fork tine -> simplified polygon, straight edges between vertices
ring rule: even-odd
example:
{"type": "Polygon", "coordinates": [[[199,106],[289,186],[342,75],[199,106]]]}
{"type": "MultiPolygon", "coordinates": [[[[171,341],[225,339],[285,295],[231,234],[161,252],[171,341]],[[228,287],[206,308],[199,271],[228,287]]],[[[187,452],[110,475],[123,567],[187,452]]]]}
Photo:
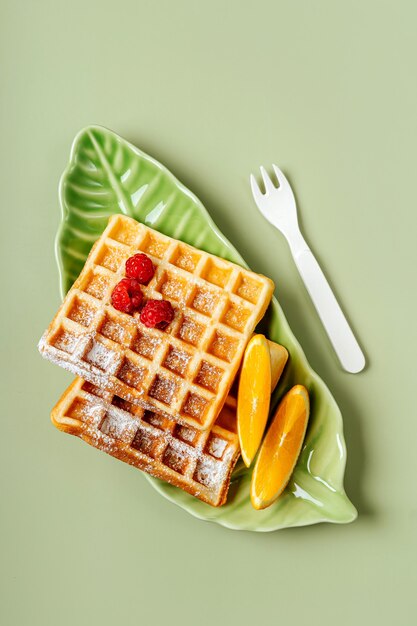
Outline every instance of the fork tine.
{"type": "Polygon", "coordinates": [[[282,189],[286,188],[290,188],[289,183],[284,174],[274,163],[272,166],[280,186],[282,189]]]}
{"type": "Polygon", "coordinates": [[[259,187],[253,174],[251,174],[250,177],[250,181],[252,193],[256,203],[259,203],[262,199],[263,194],[262,193],[259,187]]]}
{"type": "Polygon", "coordinates": [[[262,165],[260,169],[262,177],[265,187],[266,193],[270,193],[273,192],[276,188],[270,178],[266,170],[262,165]]]}

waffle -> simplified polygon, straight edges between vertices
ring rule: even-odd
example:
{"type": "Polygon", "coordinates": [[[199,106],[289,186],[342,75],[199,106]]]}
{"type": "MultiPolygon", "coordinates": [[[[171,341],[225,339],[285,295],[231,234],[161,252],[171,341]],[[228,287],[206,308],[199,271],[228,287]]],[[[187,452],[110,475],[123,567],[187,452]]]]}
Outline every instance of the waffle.
{"type": "Polygon", "coordinates": [[[123,215],[113,215],[102,235],[93,247],[83,269],[40,342],[39,349],[44,356],[100,388],[106,389],[127,401],[183,424],[199,429],[207,429],[213,424],[225,400],[240,363],[247,342],[258,322],[263,316],[271,298],[274,286],[270,279],[163,235],[123,215]],[[142,289],[146,299],[169,299],[175,310],[174,319],[166,329],[148,329],[139,320],[139,314],[128,315],[112,308],[111,293],[117,282],[124,276],[126,259],[140,251],[151,257],[156,270],[153,279],[142,289]]]}
{"type": "MultiPolygon", "coordinates": [[[[181,488],[192,495],[213,506],[219,506],[225,503],[233,469],[240,453],[236,421],[236,398],[234,394],[229,394],[214,425],[205,431],[182,425],[161,415],[132,404],[77,377],[61,398],[52,411],[51,418],[56,428],[80,437],[91,445],[154,476],[181,488]]],[[[274,354],[283,348],[270,342],[272,379],[277,380],[275,375],[277,368],[274,354]]]]}

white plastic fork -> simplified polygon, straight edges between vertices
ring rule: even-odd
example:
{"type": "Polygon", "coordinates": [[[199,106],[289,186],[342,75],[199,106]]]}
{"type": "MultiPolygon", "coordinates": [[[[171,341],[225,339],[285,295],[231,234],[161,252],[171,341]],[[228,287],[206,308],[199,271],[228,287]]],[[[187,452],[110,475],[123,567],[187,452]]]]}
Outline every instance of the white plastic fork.
{"type": "Polygon", "coordinates": [[[265,194],[260,190],[253,173],[250,177],[251,189],[256,203],[263,216],[284,235],[289,245],[294,261],[343,368],[350,373],[357,373],[364,369],[365,363],[365,357],[318,263],[303,237],[299,229],[295,199],[290,185],[283,173],[277,166],[272,165],[274,171],[280,187],[275,186],[264,167],[260,168],[262,177],[265,187],[265,194]]]}

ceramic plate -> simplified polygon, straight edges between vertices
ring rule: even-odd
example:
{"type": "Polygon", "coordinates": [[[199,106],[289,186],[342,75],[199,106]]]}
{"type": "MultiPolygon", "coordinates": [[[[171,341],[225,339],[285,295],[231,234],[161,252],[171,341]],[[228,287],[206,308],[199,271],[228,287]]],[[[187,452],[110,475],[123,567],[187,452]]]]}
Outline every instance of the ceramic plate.
{"type": "MultiPolygon", "coordinates": [[[[105,228],[109,216],[115,213],[124,213],[167,235],[244,266],[243,259],[217,228],[200,201],[162,165],[114,133],[101,127],[93,126],[81,131],[74,140],[69,163],[61,179],[60,196],[62,220],[56,239],[56,247],[62,295],[66,293],[81,270],[92,245],[105,228]]],[[[311,400],[311,416],[303,449],[288,487],[275,504],[263,511],[255,511],[250,504],[249,491],[251,471],[239,463],[234,472],[227,505],[215,509],[175,487],[146,475],[151,485],[162,495],[198,518],[212,521],[233,529],[267,531],[322,522],[346,523],[356,519],[356,510],[345,494],[343,483],[346,455],[341,413],[329,390],[309,365],[301,348],[291,331],[278,302],[274,299],[262,324],[262,331],[271,339],[285,346],[289,351],[290,359],[282,379],[273,396],[272,408],[278,400],[294,383],[304,384],[309,391],[311,400]]]]}

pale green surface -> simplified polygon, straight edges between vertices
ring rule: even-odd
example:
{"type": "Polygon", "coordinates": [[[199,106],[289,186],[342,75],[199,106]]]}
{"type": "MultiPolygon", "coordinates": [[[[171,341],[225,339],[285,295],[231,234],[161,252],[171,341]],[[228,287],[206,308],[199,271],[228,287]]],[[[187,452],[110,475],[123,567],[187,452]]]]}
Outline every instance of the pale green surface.
{"type": "MultiPolygon", "coordinates": [[[[102,233],[110,216],[115,213],[126,214],[165,234],[242,265],[243,259],[217,228],[198,198],[182,185],[165,167],[110,130],[97,126],[89,126],[78,133],[72,145],[70,159],[61,179],[59,193],[62,217],[56,240],[56,247],[62,295],[66,293],[82,269],[92,244],[102,233]]],[[[358,515],[343,491],[343,482],[346,454],[341,413],[328,389],[311,368],[290,329],[278,302],[274,299],[260,327],[268,338],[286,347],[289,354],[289,361],[271,402],[271,411],[275,410],[277,403],[294,384],[303,384],[308,390],[311,402],[311,413],[303,448],[288,487],[276,503],[261,512],[254,510],[250,501],[250,482],[252,471],[240,463],[235,468],[227,504],[218,508],[214,508],[163,481],[148,477],[150,484],[166,497],[200,519],[213,521],[229,528],[264,532],[322,522],[349,523],[358,515]]],[[[141,497],[142,490],[138,490],[133,497],[141,497]]]]}
{"type": "Polygon", "coordinates": [[[0,20],[2,54],[1,179],[2,235],[3,401],[2,422],[1,623],[14,625],[155,624],[271,623],[327,625],[370,624],[408,626],[415,622],[417,495],[415,449],[417,427],[414,392],[415,316],[415,152],[417,95],[415,77],[417,11],[414,2],[345,2],[338,1],[237,3],[160,2],[68,3],[40,1],[36,3],[2,2],[0,20]],[[218,224],[254,269],[272,275],[286,316],[314,368],[328,384],[342,410],[348,451],[346,488],[360,515],[351,526],[322,525],[267,534],[238,533],[198,521],[163,499],[133,470],[74,439],[58,433],[48,422],[49,409],[71,376],[41,360],[34,346],[59,301],[52,242],[59,221],[57,187],[74,134],[93,121],[112,128],[158,158],[200,197],[218,224]],[[304,232],[331,280],[367,354],[369,366],[364,373],[353,377],[341,372],[282,240],[257,213],[250,198],[247,175],[260,164],[273,161],[285,169],[296,189],[304,232]],[[144,482],[141,499],[133,498],[139,480],[144,482]]]}

